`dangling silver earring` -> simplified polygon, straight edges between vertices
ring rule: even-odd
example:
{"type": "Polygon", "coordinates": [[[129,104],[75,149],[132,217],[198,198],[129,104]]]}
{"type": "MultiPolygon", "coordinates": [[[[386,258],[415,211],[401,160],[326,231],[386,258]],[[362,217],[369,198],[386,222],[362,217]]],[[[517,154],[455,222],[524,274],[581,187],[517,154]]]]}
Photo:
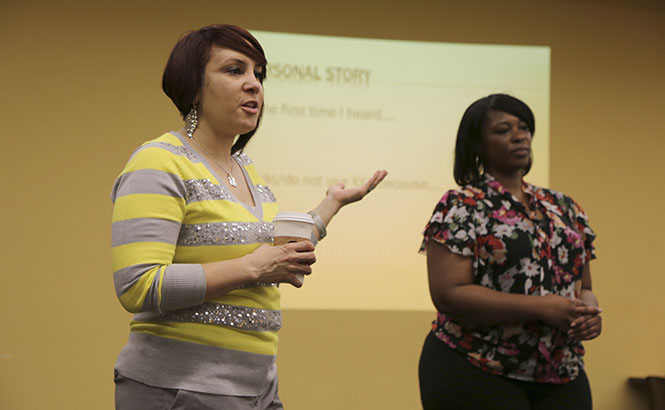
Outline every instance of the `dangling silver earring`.
{"type": "Polygon", "coordinates": [[[185,118],[185,130],[187,135],[191,140],[193,137],[193,133],[198,125],[198,117],[197,106],[193,102],[192,107],[188,113],[185,118]]]}

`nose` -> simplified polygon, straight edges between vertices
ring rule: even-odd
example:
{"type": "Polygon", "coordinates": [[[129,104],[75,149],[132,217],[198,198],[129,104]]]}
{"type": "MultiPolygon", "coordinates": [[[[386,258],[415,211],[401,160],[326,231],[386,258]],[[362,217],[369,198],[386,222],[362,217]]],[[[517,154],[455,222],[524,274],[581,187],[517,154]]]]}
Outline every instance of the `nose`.
{"type": "Polygon", "coordinates": [[[262,83],[258,80],[253,72],[249,72],[247,79],[244,84],[243,87],[245,91],[253,92],[254,93],[258,93],[262,88],[262,83]]]}
{"type": "Polygon", "coordinates": [[[531,141],[531,131],[518,128],[517,127],[512,134],[512,140],[515,142],[521,142],[525,140],[531,141]]]}

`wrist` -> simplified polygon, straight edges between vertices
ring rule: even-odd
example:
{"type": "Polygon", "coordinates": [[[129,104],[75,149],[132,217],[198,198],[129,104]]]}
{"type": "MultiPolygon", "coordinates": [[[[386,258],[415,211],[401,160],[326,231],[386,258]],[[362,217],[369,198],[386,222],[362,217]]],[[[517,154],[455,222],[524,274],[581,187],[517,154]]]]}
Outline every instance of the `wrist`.
{"type": "Polygon", "coordinates": [[[323,239],[324,239],[327,234],[326,225],[320,216],[314,211],[310,211],[307,213],[311,216],[314,223],[315,228],[318,233],[318,239],[319,241],[323,239]]]}
{"type": "Polygon", "coordinates": [[[529,297],[533,307],[532,311],[533,313],[533,320],[548,322],[549,316],[550,305],[552,298],[547,295],[530,295],[529,297]]]}
{"type": "Polygon", "coordinates": [[[579,299],[583,301],[586,305],[597,307],[598,307],[598,302],[596,298],[594,293],[589,289],[584,289],[584,288],[580,291],[580,295],[579,299]]]}
{"type": "Polygon", "coordinates": [[[255,282],[259,280],[260,276],[260,271],[258,267],[255,262],[255,258],[253,257],[253,253],[249,253],[242,256],[238,259],[239,264],[239,268],[244,272],[243,276],[244,282],[255,282]]]}

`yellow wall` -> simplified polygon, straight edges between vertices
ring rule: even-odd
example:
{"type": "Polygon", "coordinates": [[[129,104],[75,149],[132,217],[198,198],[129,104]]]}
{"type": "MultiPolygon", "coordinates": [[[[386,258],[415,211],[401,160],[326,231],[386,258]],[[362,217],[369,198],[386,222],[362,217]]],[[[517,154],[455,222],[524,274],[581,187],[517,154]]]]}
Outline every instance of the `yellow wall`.
{"type": "MultiPolygon", "coordinates": [[[[597,410],[644,409],[647,404],[626,386],[626,377],[665,373],[665,338],[662,265],[664,220],[665,96],[665,7],[661,0],[622,1],[526,0],[452,2],[429,0],[401,2],[340,0],[332,2],[292,1],[234,3],[217,1],[33,1],[3,0],[0,4],[0,110],[2,129],[2,271],[0,278],[0,409],[109,409],[113,407],[112,367],[117,353],[126,340],[128,318],[114,297],[110,268],[110,186],[137,143],[180,125],[176,111],[160,90],[161,70],[172,44],[183,31],[221,20],[260,30],[413,40],[547,45],[552,46],[551,133],[551,185],[573,196],[585,207],[598,234],[598,260],[592,264],[594,287],[604,309],[604,335],[588,344],[587,365],[597,410]]],[[[416,375],[418,352],[434,313],[430,312],[285,311],[279,362],[282,397],[290,410],[363,409],[419,409],[416,375]]],[[[417,75],[417,64],[406,63],[404,75],[417,75]]],[[[406,275],[426,275],[424,268],[406,275]]]]}

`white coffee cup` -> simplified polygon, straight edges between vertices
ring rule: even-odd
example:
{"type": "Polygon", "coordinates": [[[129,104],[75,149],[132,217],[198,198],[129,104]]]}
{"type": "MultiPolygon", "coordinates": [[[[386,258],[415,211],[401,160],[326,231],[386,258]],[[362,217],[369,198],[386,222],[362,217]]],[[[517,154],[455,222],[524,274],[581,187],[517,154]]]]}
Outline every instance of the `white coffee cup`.
{"type": "MultiPolygon", "coordinates": [[[[292,212],[278,212],[273,220],[274,228],[274,234],[273,243],[277,246],[289,243],[305,240],[310,240],[312,236],[312,229],[314,222],[311,215],[306,213],[292,212]]],[[[304,274],[297,274],[300,281],[304,283],[304,274]]]]}

